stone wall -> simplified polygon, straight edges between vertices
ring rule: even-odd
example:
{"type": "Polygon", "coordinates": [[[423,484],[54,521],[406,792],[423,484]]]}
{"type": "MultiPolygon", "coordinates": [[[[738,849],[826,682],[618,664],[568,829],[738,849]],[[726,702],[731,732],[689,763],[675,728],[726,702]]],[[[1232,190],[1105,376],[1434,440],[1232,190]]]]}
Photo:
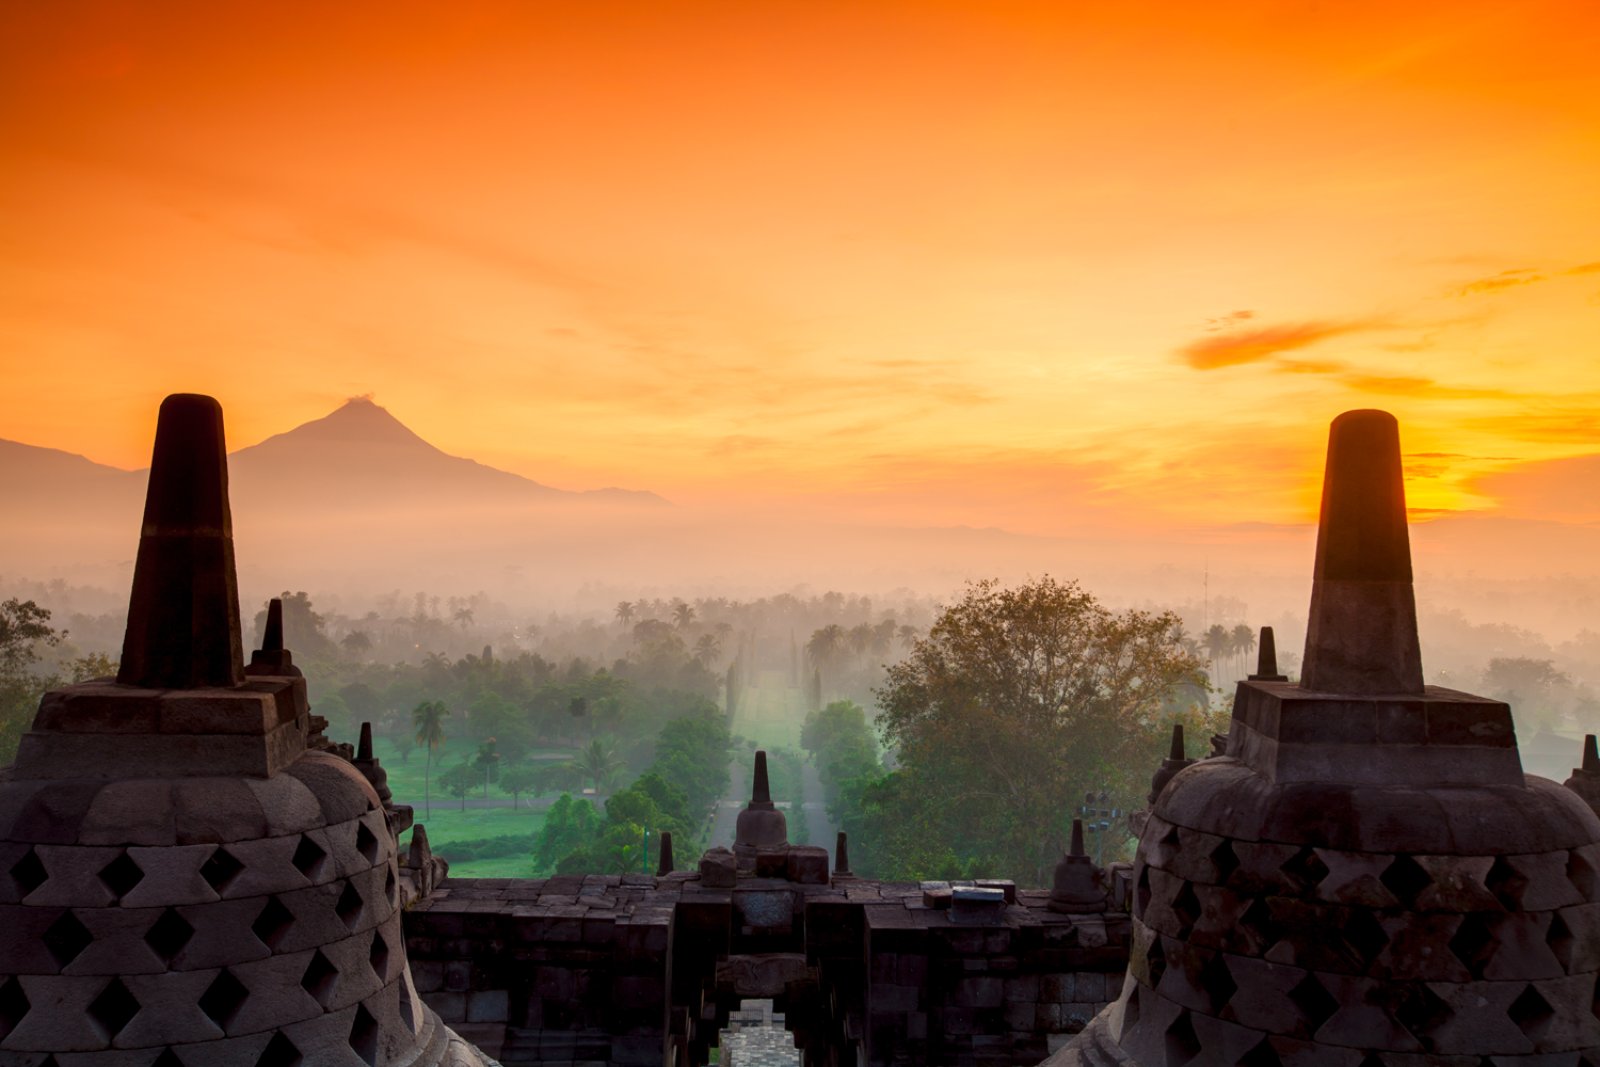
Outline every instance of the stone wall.
{"type": "Polygon", "coordinates": [[[662,876],[560,876],[544,880],[449,879],[405,914],[407,949],[418,993],[452,1028],[510,1067],[528,1063],[701,1064],[743,998],[774,999],[809,1066],[848,1063],[1035,1064],[1086,1024],[1120,989],[1128,955],[1128,917],[1124,911],[1070,915],[1049,911],[1047,894],[989,882],[978,904],[957,904],[945,883],[883,883],[840,876],[830,884],[741,876],[734,886],[707,887],[695,873],[662,876]]]}

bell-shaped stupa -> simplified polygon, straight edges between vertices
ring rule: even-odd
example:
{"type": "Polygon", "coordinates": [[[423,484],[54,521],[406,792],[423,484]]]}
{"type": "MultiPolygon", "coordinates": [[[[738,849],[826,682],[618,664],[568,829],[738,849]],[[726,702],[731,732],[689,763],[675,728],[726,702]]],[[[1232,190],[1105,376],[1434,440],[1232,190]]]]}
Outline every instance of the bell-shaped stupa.
{"type": "Polygon", "coordinates": [[[1133,876],[1132,958],[1121,996],[1049,1062],[1053,1064],[1372,1067],[1600,1063],[1600,820],[1575,792],[1523,772],[1507,704],[1422,684],[1397,424],[1383,411],[1352,411],[1334,420],[1330,440],[1302,683],[1254,679],[1239,682],[1226,754],[1182,769],[1162,789],[1140,838],[1133,876]]]}
{"type": "Polygon", "coordinates": [[[162,404],[119,676],[48,692],[11,768],[0,769],[0,1063],[260,1067],[426,1067],[488,1063],[421,1003],[409,973],[401,924],[401,888],[391,816],[365,776],[344,758],[306,748],[311,719],[305,681],[271,640],[248,674],[243,663],[221,409],[211,397],[178,394],[162,404]]]}

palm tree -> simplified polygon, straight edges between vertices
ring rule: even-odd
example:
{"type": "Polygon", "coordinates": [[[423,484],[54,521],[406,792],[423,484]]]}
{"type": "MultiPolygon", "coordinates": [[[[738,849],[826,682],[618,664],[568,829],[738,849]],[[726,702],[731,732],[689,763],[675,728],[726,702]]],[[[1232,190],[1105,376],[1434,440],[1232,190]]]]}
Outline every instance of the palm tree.
{"type": "Polygon", "coordinates": [[[1256,638],[1254,629],[1244,622],[1235,626],[1231,632],[1231,640],[1240,658],[1241,667],[1240,674],[1248,674],[1248,655],[1256,649],[1256,638]]]}
{"type": "Polygon", "coordinates": [[[695,620],[695,609],[688,603],[680,600],[675,603],[672,612],[675,627],[681,630],[686,628],[695,620]]]}
{"type": "Polygon", "coordinates": [[[427,749],[425,765],[425,818],[431,818],[430,775],[432,758],[446,739],[442,723],[451,713],[443,702],[435,700],[421,702],[412,713],[416,741],[427,749]]]}
{"type": "Polygon", "coordinates": [[[805,650],[809,659],[816,668],[830,665],[837,656],[842,648],[845,640],[846,632],[841,625],[834,623],[814,631],[806,643],[805,650]]]}
{"type": "Polygon", "coordinates": [[[709,670],[721,652],[721,642],[715,633],[705,633],[700,636],[695,644],[693,657],[709,670]]]}
{"type": "Polygon", "coordinates": [[[847,633],[846,637],[851,650],[858,659],[863,656],[871,645],[873,640],[873,629],[870,624],[862,623],[851,628],[847,633]]]}
{"type": "Polygon", "coordinates": [[[632,622],[635,614],[635,609],[633,603],[626,601],[620,601],[615,608],[614,614],[617,621],[625,628],[632,622]]]}
{"type": "Polygon", "coordinates": [[[593,780],[597,795],[602,789],[624,765],[624,761],[617,756],[614,742],[609,738],[595,738],[568,764],[581,780],[593,780]]]}
{"type": "Polygon", "coordinates": [[[901,624],[896,632],[903,649],[910,649],[915,643],[919,635],[916,627],[910,624],[901,624]]]}
{"type": "Polygon", "coordinates": [[[1213,670],[1212,685],[1220,683],[1216,672],[1219,670],[1219,661],[1234,647],[1230,632],[1220,624],[1212,624],[1204,634],[1203,643],[1209,657],[1213,670]]]}

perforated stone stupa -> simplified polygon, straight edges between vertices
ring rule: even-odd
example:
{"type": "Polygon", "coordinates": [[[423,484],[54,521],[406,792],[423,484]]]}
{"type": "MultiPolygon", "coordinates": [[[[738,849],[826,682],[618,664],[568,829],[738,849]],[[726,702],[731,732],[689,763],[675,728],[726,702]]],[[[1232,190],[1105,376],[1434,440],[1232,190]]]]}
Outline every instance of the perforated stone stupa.
{"type": "Polygon", "coordinates": [[[1303,674],[1299,685],[1262,677],[1239,682],[1226,754],[1182,769],[1162,789],[1140,838],[1135,867],[1131,957],[1121,996],[1049,1063],[1096,1064],[1375,1067],[1530,1064],[1593,1067],[1600,1063],[1600,820],[1575,792],[1522,772],[1508,705],[1422,683],[1397,425],[1386,412],[1354,410],[1332,423],[1303,674]]]}
{"type": "Polygon", "coordinates": [[[393,817],[362,773],[343,758],[306,747],[312,721],[304,680],[272,641],[248,673],[243,666],[221,408],[209,397],[176,394],[162,404],[119,676],[47,693],[13,767],[0,769],[0,1067],[236,1067],[474,1065],[489,1062],[441,1023],[418,998],[407,965],[393,817]]]}

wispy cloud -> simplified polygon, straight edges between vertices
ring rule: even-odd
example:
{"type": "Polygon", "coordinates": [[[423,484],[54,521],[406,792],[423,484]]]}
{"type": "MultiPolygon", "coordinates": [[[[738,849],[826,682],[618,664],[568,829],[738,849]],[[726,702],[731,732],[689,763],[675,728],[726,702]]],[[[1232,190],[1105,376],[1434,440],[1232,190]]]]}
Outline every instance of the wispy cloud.
{"type": "Polygon", "coordinates": [[[1226,315],[1207,319],[1204,328],[1208,332],[1215,332],[1226,329],[1230,329],[1242,322],[1254,319],[1256,313],[1252,310],[1246,309],[1232,312],[1226,315]]]}
{"type": "Polygon", "coordinates": [[[1300,350],[1333,338],[1373,328],[1371,323],[1362,321],[1346,322],[1310,322],[1263,327],[1227,333],[1219,336],[1200,339],[1184,347],[1179,353],[1193,369],[1210,370],[1265,361],[1285,353],[1300,350]]]}
{"type": "Polygon", "coordinates": [[[1500,400],[1517,398],[1520,394],[1500,389],[1448,386],[1428,377],[1363,374],[1352,373],[1339,376],[1341,383],[1356,391],[1384,395],[1433,398],[1438,399],[1487,399],[1500,400]]]}
{"type": "Polygon", "coordinates": [[[1495,292],[1542,282],[1547,276],[1529,268],[1523,268],[1504,271],[1494,275],[1469,282],[1458,289],[1456,295],[1463,297],[1495,292]]]}
{"type": "Polygon", "coordinates": [[[1557,270],[1541,270],[1533,268],[1522,268],[1507,270],[1463,284],[1455,290],[1455,295],[1461,297],[1478,296],[1545,282],[1553,278],[1585,275],[1600,273],[1600,260],[1557,270]]]}

